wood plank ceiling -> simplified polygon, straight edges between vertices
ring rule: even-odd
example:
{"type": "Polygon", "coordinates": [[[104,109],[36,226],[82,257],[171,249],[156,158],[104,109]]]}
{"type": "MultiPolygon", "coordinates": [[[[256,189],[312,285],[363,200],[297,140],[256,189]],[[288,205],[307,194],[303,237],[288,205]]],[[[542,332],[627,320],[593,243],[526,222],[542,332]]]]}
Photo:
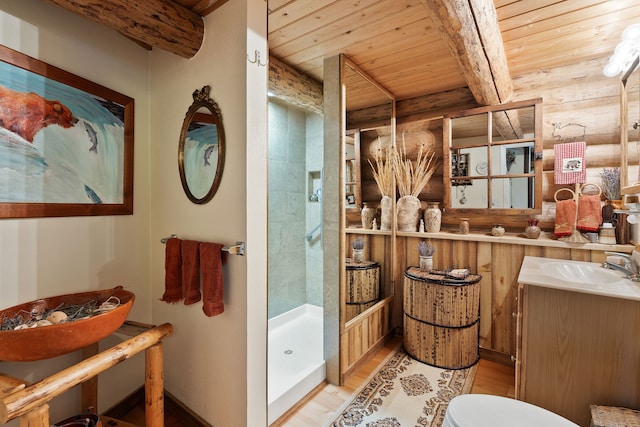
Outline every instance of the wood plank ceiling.
{"type": "Polygon", "coordinates": [[[316,0],[312,2],[303,0],[269,0],[269,43],[271,55],[321,81],[323,59],[342,52],[400,100],[404,100],[469,87],[479,104],[492,104],[508,101],[510,90],[509,78],[547,68],[562,66],[611,55],[624,29],[630,24],[640,22],[640,3],[635,0],[608,1],[598,0],[494,0],[464,0],[460,1],[424,0],[316,0]]]}
{"type": "MultiPolygon", "coordinates": [[[[532,72],[610,56],[620,40],[621,33],[628,25],[640,22],[640,1],[631,0],[268,0],[268,42],[271,56],[320,82],[323,76],[323,59],[343,53],[400,100],[451,93],[461,98],[470,92],[477,104],[495,104],[508,101],[511,95],[513,78],[532,72]]],[[[92,16],[84,16],[110,26],[144,46],[161,48],[186,57],[193,56],[201,44],[201,37],[202,25],[197,22],[230,0],[146,0],[134,8],[127,6],[128,0],[91,1],[92,16]],[[156,41],[162,31],[152,26],[154,22],[167,30],[185,33],[156,41]],[[127,12],[127,16],[114,16],[115,6],[127,12]],[[187,47],[175,46],[180,39],[191,44],[187,47]],[[142,34],[141,28],[149,28],[147,32],[152,34],[142,34]]],[[[87,9],[86,0],[47,0],[80,14],[87,9]]]]}

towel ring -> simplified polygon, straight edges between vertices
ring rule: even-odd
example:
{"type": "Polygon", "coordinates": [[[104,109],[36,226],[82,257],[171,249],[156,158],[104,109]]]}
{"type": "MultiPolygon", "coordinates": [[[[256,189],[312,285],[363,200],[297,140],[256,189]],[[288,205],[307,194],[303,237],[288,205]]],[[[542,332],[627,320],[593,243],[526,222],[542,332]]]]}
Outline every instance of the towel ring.
{"type": "Polygon", "coordinates": [[[602,189],[599,185],[591,183],[588,183],[581,187],[580,193],[581,195],[585,195],[583,192],[584,188],[588,186],[593,186],[597,188],[598,190],[598,194],[596,195],[601,196],[602,194],[602,189]]]}
{"type": "MultiPolygon", "coordinates": [[[[554,193],[554,198],[555,202],[558,202],[558,200],[557,196],[560,192],[565,191],[569,192],[572,194],[572,198],[570,199],[575,199],[576,195],[576,193],[572,190],[568,188],[561,188],[554,193]]],[[[568,200],[567,198],[566,200],[568,200]]]]}

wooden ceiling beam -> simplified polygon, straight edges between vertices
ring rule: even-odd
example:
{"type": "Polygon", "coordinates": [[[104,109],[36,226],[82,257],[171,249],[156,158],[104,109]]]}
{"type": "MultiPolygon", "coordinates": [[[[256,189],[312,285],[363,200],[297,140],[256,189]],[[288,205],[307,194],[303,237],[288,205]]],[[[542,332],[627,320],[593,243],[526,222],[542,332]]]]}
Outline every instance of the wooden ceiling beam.
{"type": "Polygon", "coordinates": [[[513,86],[509,71],[501,34],[494,5],[491,0],[421,0],[450,51],[458,63],[469,88],[479,105],[495,105],[510,101],[513,91],[513,86]]]}
{"type": "Polygon", "coordinates": [[[285,102],[296,106],[319,114],[323,114],[323,84],[304,74],[274,57],[270,55],[269,60],[269,78],[268,89],[271,95],[285,102]]]}
{"type": "Polygon", "coordinates": [[[142,2],[131,2],[127,0],[46,0],[52,3],[74,13],[104,25],[143,45],[155,47],[175,54],[185,58],[191,58],[196,54],[202,45],[204,34],[204,23],[202,17],[194,12],[174,2],[158,0],[146,0],[142,2]]]}

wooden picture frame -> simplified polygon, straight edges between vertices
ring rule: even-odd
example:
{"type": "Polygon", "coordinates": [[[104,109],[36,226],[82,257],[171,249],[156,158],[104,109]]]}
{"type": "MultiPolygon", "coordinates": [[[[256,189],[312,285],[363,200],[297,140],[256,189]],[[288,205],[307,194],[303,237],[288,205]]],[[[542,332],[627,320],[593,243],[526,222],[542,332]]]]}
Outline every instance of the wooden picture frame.
{"type": "Polygon", "coordinates": [[[0,45],[0,218],[20,218],[133,214],[134,99],[78,76],[6,47],[0,45]]]}

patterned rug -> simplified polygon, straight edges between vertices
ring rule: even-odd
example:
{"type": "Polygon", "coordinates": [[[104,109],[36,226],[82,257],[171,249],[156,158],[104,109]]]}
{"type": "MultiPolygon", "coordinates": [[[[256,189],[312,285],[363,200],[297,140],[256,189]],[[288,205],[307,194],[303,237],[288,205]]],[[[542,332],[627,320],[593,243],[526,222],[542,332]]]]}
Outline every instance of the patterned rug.
{"type": "Polygon", "coordinates": [[[477,365],[467,369],[455,370],[436,368],[413,359],[404,351],[400,344],[381,365],[378,371],[372,374],[364,386],[354,393],[353,398],[340,409],[337,416],[324,426],[336,427],[344,426],[379,427],[441,427],[448,403],[456,395],[469,393],[474,379],[477,365]]]}

